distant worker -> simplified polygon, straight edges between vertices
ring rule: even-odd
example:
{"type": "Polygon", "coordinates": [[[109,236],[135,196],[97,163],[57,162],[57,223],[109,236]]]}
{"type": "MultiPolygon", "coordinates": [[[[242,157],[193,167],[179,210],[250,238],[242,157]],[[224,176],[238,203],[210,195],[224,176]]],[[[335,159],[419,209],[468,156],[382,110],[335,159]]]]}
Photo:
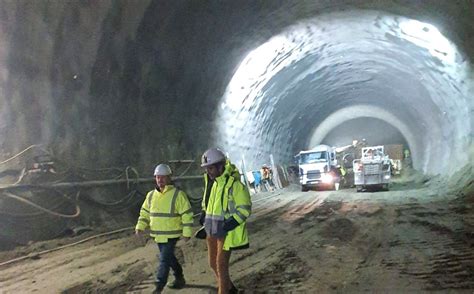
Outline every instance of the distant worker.
{"type": "Polygon", "coordinates": [[[176,244],[182,235],[187,243],[192,234],[193,216],[190,203],[186,194],[182,191],[173,186],[171,179],[172,172],[169,166],[165,164],[159,164],[155,169],[154,174],[156,182],[156,188],[148,193],[141,209],[140,214],[135,230],[137,237],[143,237],[144,231],[148,229],[150,234],[158,245],[160,252],[160,263],[157,272],[155,284],[156,288],[154,293],[161,293],[167,283],[169,273],[171,268],[175,277],[174,281],[168,285],[169,288],[178,289],[185,287],[185,281],[182,267],[179,263],[174,253],[176,244]]]}
{"type": "Polygon", "coordinates": [[[331,167],[331,169],[330,174],[331,174],[333,178],[334,188],[336,191],[339,190],[340,186],[341,178],[341,171],[339,166],[335,167],[331,167]]]}
{"type": "Polygon", "coordinates": [[[367,157],[371,159],[375,158],[374,157],[374,153],[373,149],[368,149],[366,155],[367,153],[367,157]]]}
{"type": "Polygon", "coordinates": [[[262,181],[263,186],[265,186],[266,190],[269,191],[273,191],[274,189],[274,185],[272,179],[272,173],[270,168],[265,164],[264,164],[261,169],[262,181]]]}
{"type": "Polygon", "coordinates": [[[227,159],[222,151],[216,148],[211,148],[202,155],[201,167],[205,168],[206,172],[204,176],[205,182],[205,188],[203,198],[203,211],[201,216],[207,235],[207,242],[209,261],[210,266],[215,274],[218,285],[218,294],[231,293],[238,293],[238,290],[230,279],[229,266],[231,251],[235,250],[248,248],[249,244],[248,233],[246,227],[246,222],[251,212],[251,204],[250,195],[247,187],[242,184],[239,172],[235,166],[227,159]]]}
{"type": "Polygon", "coordinates": [[[340,180],[340,184],[343,188],[346,184],[346,181],[345,176],[347,173],[346,169],[344,168],[344,164],[341,164],[339,167],[340,180]]]}
{"type": "Polygon", "coordinates": [[[404,152],[404,157],[405,159],[410,157],[410,153],[409,149],[405,149],[404,152]]]}
{"type": "Polygon", "coordinates": [[[252,171],[253,176],[255,181],[254,180],[254,185],[255,191],[256,193],[260,191],[261,191],[261,175],[260,171],[256,170],[258,171],[252,171]]]}

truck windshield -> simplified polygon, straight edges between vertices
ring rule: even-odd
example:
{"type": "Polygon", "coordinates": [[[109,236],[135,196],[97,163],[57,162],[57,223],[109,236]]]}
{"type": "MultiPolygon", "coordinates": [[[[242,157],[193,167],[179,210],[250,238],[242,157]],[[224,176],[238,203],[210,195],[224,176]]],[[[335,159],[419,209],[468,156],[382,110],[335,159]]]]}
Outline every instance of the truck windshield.
{"type": "Polygon", "coordinates": [[[299,164],[305,164],[319,162],[323,162],[327,160],[327,152],[325,151],[320,151],[322,152],[307,153],[301,154],[299,161],[299,164]]]}

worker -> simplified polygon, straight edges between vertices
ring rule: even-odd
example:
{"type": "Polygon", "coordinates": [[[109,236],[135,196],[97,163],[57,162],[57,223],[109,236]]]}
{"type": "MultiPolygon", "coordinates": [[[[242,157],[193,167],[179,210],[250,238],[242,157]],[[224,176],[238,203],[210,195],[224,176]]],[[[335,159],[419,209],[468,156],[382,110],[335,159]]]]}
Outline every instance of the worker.
{"type": "Polygon", "coordinates": [[[345,170],[344,164],[340,164],[342,165],[338,165],[340,177],[340,185],[343,187],[345,187],[347,183],[346,180],[345,176],[347,173],[346,168],[345,170]]]}
{"type": "Polygon", "coordinates": [[[158,267],[155,284],[156,288],[154,293],[161,293],[167,283],[169,273],[171,268],[175,277],[174,281],[168,285],[169,288],[178,289],[183,288],[186,282],[183,274],[183,270],[174,253],[176,245],[182,235],[185,242],[189,241],[192,234],[193,216],[190,203],[186,194],[177,188],[172,184],[171,177],[172,172],[169,166],[165,164],[159,164],[155,169],[154,173],[156,184],[156,188],[148,193],[141,209],[135,231],[137,237],[142,238],[145,230],[149,229],[150,236],[154,239],[158,246],[160,253],[159,258],[160,262],[158,267]]]}
{"type": "Polygon", "coordinates": [[[267,191],[273,191],[274,189],[274,187],[272,179],[272,173],[269,167],[265,164],[263,164],[261,169],[262,183],[264,187],[265,187],[267,191]]]}
{"type": "Polygon", "coordinates": [[[249,244],[248,234],[246,226],[246,221],[251,212],[251,204],[250,195],[247,187],[242,184],[239,172],[235,166],[226,157],[222,151],[216,148],[210,148],[202,156],[201,165],[206,171],[204,178],[205,185],[202,205],[203,209],[201,216],[201,222],[203,222],[207,236],[206,238],[207,242],[209,262],[211,268],[214,272],[217,280],[219,294],[228,293],[238,293],[238,290],[230,279],[229,266],[231,251],[248,248],[249,244]]]}
{"type": "Polygon", "coordinates": [[[367,158],[372,159],[374,159],[374,150],[372,149],[368,149],[366,155],[367,153],[367,158]]]}
{"type": "Polygon", "coordinates": [[[410,153],[409,149],[404,149],[404,157],[405,159],[410,157],[410,153]]]}

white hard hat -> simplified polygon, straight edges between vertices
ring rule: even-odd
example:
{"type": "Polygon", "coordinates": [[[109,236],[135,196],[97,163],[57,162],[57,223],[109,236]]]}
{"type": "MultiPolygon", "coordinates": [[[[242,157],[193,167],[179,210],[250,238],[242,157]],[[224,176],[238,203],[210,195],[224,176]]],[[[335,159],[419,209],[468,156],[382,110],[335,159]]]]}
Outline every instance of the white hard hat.
{"type": "Polygon", "coordinates": [[[157,165],[154,171],[154,176],[167,176],[172,174],[171,168],[166,164],[161,164],[157,165]]]}
{"type": "Polygon", "coordinates": [[[224,153],[220,150],[217,148],[210,148],[202,155],[201,162],[201,167],[205,167],[221,162],[225,161],[226,157],[224,153]]]}

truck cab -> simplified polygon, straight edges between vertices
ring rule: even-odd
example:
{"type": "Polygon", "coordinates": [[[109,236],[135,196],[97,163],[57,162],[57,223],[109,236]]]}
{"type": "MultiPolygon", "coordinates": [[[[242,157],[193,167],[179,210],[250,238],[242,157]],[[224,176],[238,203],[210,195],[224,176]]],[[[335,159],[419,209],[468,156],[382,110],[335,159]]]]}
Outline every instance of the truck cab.
{"type": "Polygon", "coordinates": [[[334,175],[334,171],[336,168],[337,163],[336,154],[336,148],[325,145],[319,145],[309,150],[300,151],[295,157],[297,159],[299,168],[299,178],[302,191],[307,191],[311,188],[323,187],[332,189],[336,186],[335,183],[339,181],[334,175]]]}

